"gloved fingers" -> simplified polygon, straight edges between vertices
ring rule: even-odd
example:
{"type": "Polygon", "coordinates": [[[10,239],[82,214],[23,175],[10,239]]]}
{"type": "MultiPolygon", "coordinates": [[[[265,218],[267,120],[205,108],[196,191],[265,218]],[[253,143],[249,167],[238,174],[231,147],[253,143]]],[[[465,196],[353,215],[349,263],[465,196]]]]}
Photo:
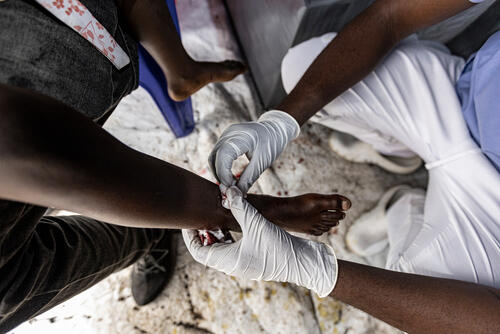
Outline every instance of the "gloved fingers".
{"type": "MultiPolygon", "coordinates": [[[[244,193],[245,195],[254,183],[260,176],[264,170],[270,167],[262,164],[262,159],[258,159],[260,158],[254,154],[252,154],[248,165],[245,168],[236,184],[239,189],[244,193]]],[[[246,156],[249,156],[248,152],[246,156]]]]}
{"type": "Polygon", "coordinates": [[[198,231],[194,230],[183,229],[182,232],[183,238],[189,252],[196,261],[204,265],[220,270],[222,270],[225,264],[237,261],[237,255],[235,252],[239,245],[239,241],[234,243],[226,244],[222,243],[218,243],[208,246],[203,246],[199,237],[198,231]]]}
{"type": "Polygon", "coordinates": [[[219,182],[227,187],[231,186],[237,182],[232,172],[233,162],[241,155],[245,153],[237,146],[231,141],[228,141],[223,143],[217,148],[217,152],[215,154],[215,160],[214,167],[216,176],[219,182]]]}
{"type": "Polygon", "coordinates": [[[259,229],[263,224],[270,224],[247,200],[243,198],[243,192],[238,188],[233,186],[228,189],[226,193],[227,198],[230,209],[234,217],[241,227],[243,234],[243,238],[245,237],[245,233],[255,229],[259,229]]]}
{"type": "Polygon", "coordinates": [[[204,259],[199,256],[202,255],[199,251],[203,246],[199,237],[198,230],[184,229],[182,231],[183,240],[188,250],[195,260],[199,262],[203,262],[204,259]]]}
{"type": "Polygon", "coordinates": [[[220,183],[220,181],[217,175],[215,162],[218,148],[220,146],[217,142],[215,146],[212,150],[208,158],[209,169],[210,171],[217,181],[218,182],[220,183]]]}

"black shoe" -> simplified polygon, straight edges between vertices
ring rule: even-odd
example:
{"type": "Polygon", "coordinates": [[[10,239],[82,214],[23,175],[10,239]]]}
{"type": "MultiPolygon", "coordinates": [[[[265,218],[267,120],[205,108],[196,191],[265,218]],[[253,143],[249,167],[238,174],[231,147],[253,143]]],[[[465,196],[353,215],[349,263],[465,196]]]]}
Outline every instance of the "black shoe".
{"type": "Polygon", "coordinates": [[[132,270],[131,279],[132,283],[131,285],[132,295],[137,305],[145,305],[154,300],[162,291],[173,275],[175,267],[176,251],[176,244],[174,236],[174,231],[166,231],[164,237],[145,255],[135,263],[132,270]]]}

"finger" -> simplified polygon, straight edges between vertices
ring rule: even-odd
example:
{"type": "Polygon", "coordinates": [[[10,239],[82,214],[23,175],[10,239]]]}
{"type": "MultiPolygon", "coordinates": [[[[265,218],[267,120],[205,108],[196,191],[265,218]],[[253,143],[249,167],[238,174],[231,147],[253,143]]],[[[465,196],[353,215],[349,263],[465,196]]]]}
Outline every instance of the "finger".
{"type": "Polygon", "coordinates": [[[183,238],[188,250],[194,259],[202,265],[211,267],[220,270],[225,270],[224,265],[225,263],[234,262],[237,260],[237,252],[239,241],[231,244],[216,243],[209,246],[203,246],[199,237],[198,232],[199,231],[183,229],[182,232],[183,238]]]}
{"type": "Polygon", "coordinates": [[[244,234],[252,228],[256,228],[256,225],[262,222],[267,221],[256,209],[243,198],[243,194],[239,188],[233,186],[228,189],[226,193],[227,198],[230,209],[234,217],[238,223],[241,227],[244,234]]]}
{"type": "Polygon", "coordinates": [[[184,229],[182,231],[183,240],[188,250],[195,260],[201,263],[203,259],[200,258],[200,254],[199,251],[203,246],[199,237],[198,230],[184,229]]]}
{"type": "MultiPolygon", "coordinates": [[[[239,189],[244,193],[245,195],[264,170],[270,166],[261,166],[258,157],[252,156],[249,163],[244,170],[236,184],[239,189]]],[[[247,152],[247,156],[249,155],[247,152]]]]}
{"type": "Polygon", "coordinates": [[[231,142],[226,142],[218,148],[215,158],[215,171],[218,179],[220,183],[228,187],[233,185],[236,181],[232,172],[233,162],[237,159],[239,155],[243,154],[239,148],[231,142]]]}
{"type": "Polygon", "coordinates": [[[217,143],[214,148],[212,150],[210,154],[208,159],[209,169],[211,173],[220,184],[220,181],[216,173],[216,165],[215,167],[216,154],[219,146],[217,143]]]}
{"type": "Polygon", "coordinates": [[[238,210],[243,211],[245,210],[245,206],[243,202],[243,194],[241,190],[237,187],[231,186],[233,187],[228,188],[226,192],[226,194],[228,202],[230,209],[238,210]]]}

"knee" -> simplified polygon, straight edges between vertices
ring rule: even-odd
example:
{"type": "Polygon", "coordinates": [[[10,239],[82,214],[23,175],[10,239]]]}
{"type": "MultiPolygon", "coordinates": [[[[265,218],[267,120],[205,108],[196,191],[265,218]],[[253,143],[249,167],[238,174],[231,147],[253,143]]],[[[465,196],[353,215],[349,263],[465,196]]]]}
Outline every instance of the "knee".
{"type": "Polygon", "coordinates": [[[281,73],[283,86],[287,94],[293,89],[308,68],[316,58],[331,41],[336,35],[336,33],[328,33],[318,37],[312,38],[289,49],[282,61],[281,68],[281,73]]]}

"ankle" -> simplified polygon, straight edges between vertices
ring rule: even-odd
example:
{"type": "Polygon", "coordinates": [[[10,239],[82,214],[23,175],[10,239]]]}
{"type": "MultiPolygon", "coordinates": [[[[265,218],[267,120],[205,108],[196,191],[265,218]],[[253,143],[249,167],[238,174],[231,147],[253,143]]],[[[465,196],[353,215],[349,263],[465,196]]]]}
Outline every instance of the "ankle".
{"type": "Polygon", "coordinates": [[[162,68],[163,72],[164,72],[168,82],[177,84],[191,81],[195,79],[196,77],[200,75],[201,70],[198,62],[194,61],[191,57],[185,60],[175,65],[177,66],[171,66],[171,68],[162,68]]]}
{"type": "Polygon", "coordinates": [[[284,216],[283,215],[284,212],[287,212],[286,208],[288,207],[288,198],[280,198],[267,195],[248,195],[247,199],[249,203],[253,205],[265,218],[274,223],[278,225],[282,225],[284,216]]]}

